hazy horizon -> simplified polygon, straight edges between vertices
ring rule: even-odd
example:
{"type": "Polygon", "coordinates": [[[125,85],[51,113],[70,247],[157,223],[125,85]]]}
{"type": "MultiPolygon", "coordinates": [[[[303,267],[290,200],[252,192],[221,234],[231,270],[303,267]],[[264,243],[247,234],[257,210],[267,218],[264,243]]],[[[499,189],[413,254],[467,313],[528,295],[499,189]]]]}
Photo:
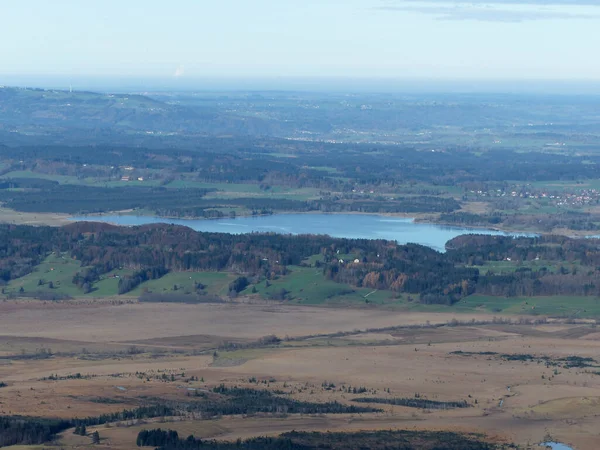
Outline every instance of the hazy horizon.
{"type": "Polygon", "coordinates": [[[497,94],[576,95],[600,95],[600,81],[568,80],[532,80],[446,79],[422,79],[326,77],[204,77],[177,79],[166,77],[142,77],[92,76],[84,77],[29,75],[18,75],[4,76],[0,74],[0,86],[9,87],[36,88],[81,91],[115,92],[183,92],[268,91],[291,91],[345,93],[451,93],[497,94]]]}

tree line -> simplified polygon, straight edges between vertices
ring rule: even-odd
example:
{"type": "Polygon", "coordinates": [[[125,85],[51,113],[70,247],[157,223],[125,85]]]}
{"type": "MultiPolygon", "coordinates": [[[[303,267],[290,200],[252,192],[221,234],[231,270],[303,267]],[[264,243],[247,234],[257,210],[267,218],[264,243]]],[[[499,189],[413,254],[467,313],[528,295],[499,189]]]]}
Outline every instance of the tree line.
{"type": "Polygon", "coordinates": [[[340,450],[456,450],[498,450],[511,447],[507,445],[498,445],[486,442],[480,436],[441,431],[421,431],[403,430],[393,431],[389,430],[350,432],[288,432],[276,437],[259,437],[243,440],[239,439],[235,442],[221,441],[196,438],[192,435],[182,439],[175,430],[163,430],[159,428],[139,432],[136,441],[138,447],[147,446],[154,447],[158,450],[315,450],[319,449],[340,450]]]}

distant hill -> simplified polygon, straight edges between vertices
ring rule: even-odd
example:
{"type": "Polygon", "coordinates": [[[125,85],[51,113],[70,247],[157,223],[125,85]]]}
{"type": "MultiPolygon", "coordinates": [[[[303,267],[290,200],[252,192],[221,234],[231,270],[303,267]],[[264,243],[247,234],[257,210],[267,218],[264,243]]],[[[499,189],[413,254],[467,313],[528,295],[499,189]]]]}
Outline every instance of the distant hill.
{"type": "Polygon", "coordinates": [[[272,138],[285,139],[284,146],[290,144],[290,140],[352,144],[356,143],[408,145],[427,149],[460,147],[468,150],[511,149],[518,148],[522,151],[589,151],[597,142],[600,135],[599,107],[600,97],[512,95],[506,94],[361,94],[290,92],[221,92],[203,91],[200,85],[197,91],[117,94],[28,88],[0,87],[0,143],[12,146],[47,144],[59,145],[123,145],[133,147],[196,148],[200,137],[272,138]]]}
{"type": "Polygon", "coordinates": [[[89,92],[75,92],[26,88],[1,87],[0,92],[0,130],[22,133],[55,133],[67,130],[109,130],[113,132],[121,132],[152,135],[195,134],[227,134],[248,135],[267,134],[271,131],[269,125],[264,119],[240,117],[226,114],[207,108],[196,108],[171,104],[141,95],[119,94],[108,94],[89,92]]]}

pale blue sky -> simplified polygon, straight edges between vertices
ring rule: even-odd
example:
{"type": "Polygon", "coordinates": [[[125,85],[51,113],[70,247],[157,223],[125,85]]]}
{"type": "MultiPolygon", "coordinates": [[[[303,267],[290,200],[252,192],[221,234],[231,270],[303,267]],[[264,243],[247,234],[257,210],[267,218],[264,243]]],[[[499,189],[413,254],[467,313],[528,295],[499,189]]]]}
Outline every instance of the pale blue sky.
{"type": "Polygon", "coordinates": [[[577,79],[600,80],[600,0],[472,0],[468,2],[444,0],[0,0],[0,76],[31,75],[150,77],[179,77],[188,79],[202,77],[322,76],[463,79],[577,79]]]}

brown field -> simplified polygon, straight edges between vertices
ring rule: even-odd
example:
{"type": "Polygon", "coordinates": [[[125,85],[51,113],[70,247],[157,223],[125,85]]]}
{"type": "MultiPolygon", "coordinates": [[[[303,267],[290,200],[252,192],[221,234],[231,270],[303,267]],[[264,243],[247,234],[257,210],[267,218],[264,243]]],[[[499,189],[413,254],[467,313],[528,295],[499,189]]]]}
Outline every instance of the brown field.
{"type": "MultiPolygon", "coordinates": [[[[180,434],[233,439],[298,430],[430,429],[481,432],[498,442],[512,442],[529,449],[549,435],[578,449],[596,449],[600,415],[600,375],[592,374],[600,368],[564,368],[535,361],[513,361],[480,352],[545,356],[552,361],[575,355],[600,360],[600,334],[593,324],[571,324],[556,322],[543,325],[490,324],[376,330],[406,325],[446,323],[455,317],[450,314],[407,313],[372,309],[340,309],[255,305],[114,304],[110,302],[6,302],[0,303],[0,380],[9,385],[0,389],[0,414],[17,414],[67,418],[92,416],[138,406],[145,397],[185,401],[191,389],[208,389],[221,383],[279,390],[298,400],[351,402],[354,397],[414,397],[416,393],[431,400],[446,401],[466,400],[473,407],[453,410],[426,410],[382,404],[383,413],[231,417],[203,421],[186,417],[147,420],[98,426],[103,443],[95,448],[134,449],[137,433],[144,428],[159,427],[177,429],[180,434]],[[268,334],[293,337],[276,347],[250,348],[232,351],[219,350],[216,359],[212,351],[226,342],[248,343],[268,334]],[[341,386],[363,386],[376,393],[350,394],[340,391],[341,386]],[[161,374],[177,375],[176,382],[161,380],[161,374]],[[180,373],[205,380],[186,382],[180,373]],[[250,385],[250,377],[271,382],[250,385]],[[322,385],[326,380],[337,388],[327,391],[322,385]],[[50,350],[53,356],[34,358],[50,350]],[[65,378],[80,372],[80,379],[65,378]],[[450,354],[456,350],[473,354],[450,354]],[[342,331],[350,334],[326,335],[342,331]]],[[[91,446],[89,437],[76,436],[67,430],[54,447],[70,449],[91,446]]],[[[490,320],[489,315],[460,315],[460,320],[490,320]]]]}
{"type": "Polygon", "coordinates": [[[31,213],[16,211],[11,209],[0,207],[0,223],[20,224],[27,225],[38,225],[61,226],[70,223],[69,219],[70,215],[57,213],[31,213]]]}

